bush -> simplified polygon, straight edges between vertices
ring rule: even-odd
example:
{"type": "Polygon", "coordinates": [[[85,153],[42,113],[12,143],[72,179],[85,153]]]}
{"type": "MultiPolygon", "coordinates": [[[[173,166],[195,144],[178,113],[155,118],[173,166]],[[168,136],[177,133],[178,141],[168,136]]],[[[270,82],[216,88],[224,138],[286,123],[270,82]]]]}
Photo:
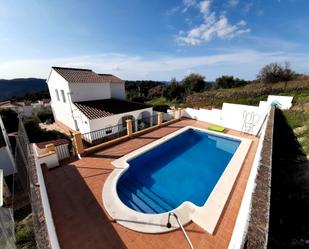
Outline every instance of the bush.
{"type": "Polygon", "coordinates": [[[60,132],[54,130],[52,131],[48,131],[44,129],[41,129],[39,125],[40,120],[36,117],[29,117],[24,120],[24,125],[30,141],[32,143],[44,142],[46,141],[58,139],[66,139],[70,140],[66,135],[60,132]]]}
{"type": "Polygon", "coordinates": [[[39,112],[38,113],[37,115],[40,120],[42,123],[47,122],[54,122],[54,120],[53,113],[49,110],[45,109],[47,110],[43,110],[39,112]]]}
{"type": "Polygon", "coordinates": [[[217,88],[233,88],[243,86],[247,84],[248,84],[248,82],[244,80],[242,80],[238,78],[234,78],[234,76],[233,76],[224,75],[216,79],[214,87],[217,88]]]}
{"type": "Polygon", "coordinates": [[[204,91],[206,82],[205,81],[205,77],[199,74],[198,74],[193,73],[185,77],[182,81],[182,83],[187,93],[198,92],[204,91]]]}
{"type": "Polygon", "coordinates": [[[18,114],[14,111],[10,109],[0,109],[0,114],[2,118],[5,128],[8,133],[15,132],[18,130],[18,114]]]}

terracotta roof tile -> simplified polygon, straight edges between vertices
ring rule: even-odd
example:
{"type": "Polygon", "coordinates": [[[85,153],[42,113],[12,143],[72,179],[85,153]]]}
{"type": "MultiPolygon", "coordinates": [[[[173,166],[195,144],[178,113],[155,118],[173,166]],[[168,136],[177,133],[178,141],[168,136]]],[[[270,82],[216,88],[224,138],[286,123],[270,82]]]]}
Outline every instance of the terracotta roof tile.
{"type": "Polygon", "coordinates": [[[70,83],[123,83],[124,81],[117,77],[111,74],[98,74],[88,69],[69,68],[57,67],[51,67],[58,73],[66,80],[70,83]]]}
{"type": "Polygon", "coordinates": [[[152,106],[140,103],[138,103],[115,99],[103,99],[105,100],[86,101],[80,102],[76,102],[74,103],[77,108],[87,117],[90,119],[96,119],[105,117],[121,113],[124,113],[141,109],[143,109],[151,107],[152,106]]]}

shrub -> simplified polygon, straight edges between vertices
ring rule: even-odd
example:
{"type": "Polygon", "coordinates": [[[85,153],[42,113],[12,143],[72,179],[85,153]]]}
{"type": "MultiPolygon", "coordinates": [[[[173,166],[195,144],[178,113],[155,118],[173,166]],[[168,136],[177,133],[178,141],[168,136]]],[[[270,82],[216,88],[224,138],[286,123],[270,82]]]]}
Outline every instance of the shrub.
{"type": "Polygon", "coordinates": [[[8,133],[14,132],[18,130],[18,114],[14,111],[10,109],[1,109],[0,112],[1,118],[2,116],[3,123],[8,133]]]}
{"type": "Polygon", "coordinates": [[[54,120],[53,113],[49,110],[45,109],[47,110],[43,110],[39,112],[38,113],[37,115],[41,122],[43,123],[47,121],[48,122],[54,122],[54,120]]]}

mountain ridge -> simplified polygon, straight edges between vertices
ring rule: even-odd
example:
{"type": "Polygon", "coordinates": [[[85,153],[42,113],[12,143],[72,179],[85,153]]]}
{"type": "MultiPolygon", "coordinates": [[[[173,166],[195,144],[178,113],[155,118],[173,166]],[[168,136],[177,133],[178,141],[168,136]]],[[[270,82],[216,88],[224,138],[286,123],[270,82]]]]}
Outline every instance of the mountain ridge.
{"type": "Polygon", "coordinates": [[[0,79],[0,101],[4,101],[9,99],[13,97],[17,97],[25,95],[27,93],[34,93],[42,91],[47,91],[48,89],[46,82],[46,79],[34,78],[18,78],[14,79],[0,79]]]}

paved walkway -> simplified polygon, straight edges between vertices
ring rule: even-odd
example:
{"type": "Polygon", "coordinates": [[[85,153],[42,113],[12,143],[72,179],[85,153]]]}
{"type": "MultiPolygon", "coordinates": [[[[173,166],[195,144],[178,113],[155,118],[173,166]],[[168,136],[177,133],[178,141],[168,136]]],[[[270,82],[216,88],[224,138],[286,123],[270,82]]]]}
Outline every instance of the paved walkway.
{"type": "MultiPolygon", "coordinates": [[[[206,128],[206,123],[193,120],[184,120],[167,126],[107,149],[101,151],[50,171],[45,172],[45,180],[55,225],[59,241],[62,249],[81,249],[126,248],[130,249],[137,248],[162,249],[160,248],[176,249],[189,248],[182,233],[179,229],[175,231],[163,234],[146,234],[135,232],[121,226],[112,220],[104,209],[102,201],[102,191],[103,185],[109,173],[113,170],[112,161],[140,147],[164,136],[187,125],[192,125],[197,127],[206,128]]],[[[236,135],[246,137],[253,139],[253,143],[248,154],[218,225],[214,235],[209,234],[193,223],[188,224],[185,228],[195,248],[227,248],[233,229],[242,198],[258,143],[258,139],[252,136],[240,134],[240,132],[229,130],[228,134],[236,135]]]]}

